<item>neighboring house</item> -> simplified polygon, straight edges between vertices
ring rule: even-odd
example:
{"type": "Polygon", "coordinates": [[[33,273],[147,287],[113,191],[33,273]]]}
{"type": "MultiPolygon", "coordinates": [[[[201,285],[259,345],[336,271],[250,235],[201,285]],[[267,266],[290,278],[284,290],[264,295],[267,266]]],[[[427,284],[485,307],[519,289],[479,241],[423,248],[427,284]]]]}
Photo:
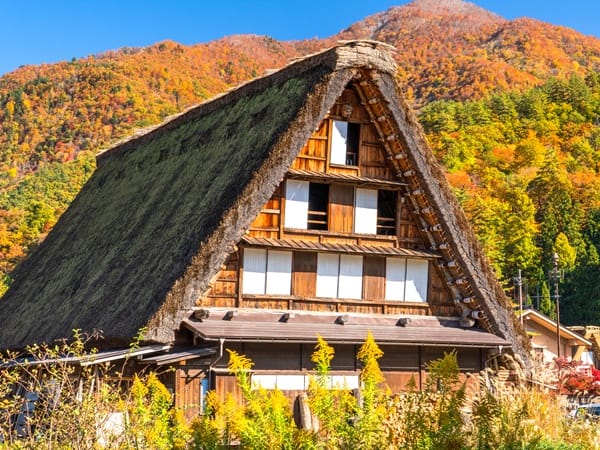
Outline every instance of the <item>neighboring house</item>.
{"type": "Polygon", "coordinates": [[[592,346],[592,342],[579,334],[562,325],[557,329],[557,325],[556,321],[533,309],[522,310],[520,316],[525,330],[531,339],[532,351],[535,360],[545,363],[552,362],[558,355],[558,340],[557,336],[560,335],[560,357],[571,358],[586,364],[594,365],[592,346]]]}
{"type": "Polygon", "coordinates": [[[226,369],[228,348],[245,354],[254,361],[254,381],[266,387],[277,386],[291,395],[306,388],[306,373],[312,369],[310,358],[318,333],[336,348],[331,374],[351,387],[358,385],[356,351],[370,330],[385,353],[380,362],[390,388],[400,391],[413,376],[421,384],[427,363],[455,349],[462,372],[476,374],[492,360],[529,370],[529,344],[474,235],[395,80],[396,66],[385,44],[363,41],[346,43],[298,61],[185,112],[150,131],[119,144],[98,156],[97,170],[45,240],[15,272],[13,284],[0,303],[0,347],[19,348],[31,343],[70,337],[72,329],[103,330],[105,348],[125,347],[142,328],[146,342],[174,344],[174,354],[143,356],[142,363],[176,365],[169,381],[181,406],[198,400],[202,385],[234,393],[234,381],[226,369]],[[195,354],[176,349],[179,344],[209,350],[195,354]]]}

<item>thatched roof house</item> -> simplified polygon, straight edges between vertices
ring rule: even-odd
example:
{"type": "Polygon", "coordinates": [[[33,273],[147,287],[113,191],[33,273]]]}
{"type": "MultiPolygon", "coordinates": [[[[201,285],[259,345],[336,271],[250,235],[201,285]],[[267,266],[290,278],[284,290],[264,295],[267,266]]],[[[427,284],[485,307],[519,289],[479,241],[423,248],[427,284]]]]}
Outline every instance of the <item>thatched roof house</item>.
{"type": "MultiPolygon", "coordinates": [[[[362,98],[356,108],[367,111],[379,136],[375,144],[380,146],[392,179],[381,183],[401,193],[423,244],[414,250],[397,245],[390,255],[424,257],[428,251],[437,258],[434,270],[449,298],[449,306],[467,334],[477,329],[486,336],[489,346],[508,346],[527,365],[527,339],[514,319],[512,310],[418,125],[402,96],[394,78],[396,67],[384,43],[350,42],[298,61],[189,110],[150,131],[119,144],[98,156],[97,170],[45,240],[15,272],[13,284],[0,303],[0,347],[18,348],[31,343],[69,337],[75,328],[87,331],[98,328],[112,344],[129,341],[144,327],[148,342],[174,342],[183,324],[189,323],[191,312],[211,288],[220,271],[248,235],[250,226],[286,177],[316,176],[308,172],[289,171],[298,154],[350,85],[362,98]]],[[[337,180],[369,187],[377,181],[361,175],[346,175],[320,174],[322,184],[337,180]]],[[[367,253],[360,240],[352,251],[367,253]]],[[[333,251],[324,244],[315,251],[333,251]]]]}

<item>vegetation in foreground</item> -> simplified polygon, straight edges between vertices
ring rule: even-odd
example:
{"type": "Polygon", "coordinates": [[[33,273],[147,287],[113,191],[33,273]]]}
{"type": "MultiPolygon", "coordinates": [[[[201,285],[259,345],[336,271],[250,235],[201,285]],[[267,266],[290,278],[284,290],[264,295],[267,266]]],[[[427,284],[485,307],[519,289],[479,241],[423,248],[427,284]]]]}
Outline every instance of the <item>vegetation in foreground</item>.
{"type": "MultiPolygon", "coordinates": [[[[123,379],[116,383],[98,382],[99,370],[108,371],[108,366],[85,369],[76,377],[74,367],[63,363],[23,367],[7,364],[12,360],[6,357],[0,375],[0,449],[60,449],[81,448],[136,449],[223,449],[233,447],[251,449],[527,449],[600,449],[600,428],[592,421],[568,418],[564,407],[554,395],[534,389],[502,387],[484,374],[479,388],[461,381],[456,356],[453,352],[427,365],[428,375],[424,388],[419,391],[413,382],[402,394],[391,394],[383,385],[383,377],[377,361],[383,354],[370,335],[357,354],[363,369],[360,374],[361,388],[355,393],[340,386],[331,390],[329,370],[335,350],[320,338],[312,356],[315,368],[305,400],[312,414],[301,418],[307,429],[299,428],[294,419],[290,402],[281,391],[256,388],[251,381],[252,362],[244,356],[231,352],[229,369],[235,375],[246,404],[238,406],[230,396],[221,401],[213,391],[208,394],[205,414],[186,424],[182,412],[173,407],[171,395],[154,372],[135,378],[128,389],[123,389],[123,379]],[[26,422],[16,431],[7,425],[23,408],[23,400],[12,396],[15,385],[29,381],[28,390],[37,393],[38,399],[26,422]]],[[[79,339],[72,346],[32,348],[36,356],[50,358],[66,354],[82,354],[83,348],[79,339]]]]}

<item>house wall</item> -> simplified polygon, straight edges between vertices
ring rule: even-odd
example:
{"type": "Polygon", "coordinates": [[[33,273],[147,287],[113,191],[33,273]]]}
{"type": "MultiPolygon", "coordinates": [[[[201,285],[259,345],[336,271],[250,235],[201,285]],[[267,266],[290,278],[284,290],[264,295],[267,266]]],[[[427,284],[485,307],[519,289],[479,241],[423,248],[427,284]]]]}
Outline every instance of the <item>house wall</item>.
{"type": "Polygon", "coordinates": [[[426,302],[403,302],[383,299],[383,286],[385,282],[385,272],[370,270],[374,267],[379,267],[373,262],[382,257],[365,255],[363,265],[363,293],[361,299],[325,298],[316,298],[316,273],[315,268],[317,252],[294,252],[292,271],[292,290],[290,295],[243,295],[240,280],[243,275],[240,259],[241,252],[234,252],[214,280],[212,287],[197,305],[205,307],[250,308],[286,310],[293,309],[311,311],[344,312],[355,312],[375,314],[396,314],[456,316],[455,307],[434,262],[429,262],[429,276],[426,302]]]}
{"type": "MultiPolygon", "coordinates": [[[[546,363],[551,362],[557,355],[557,339],[556,332],[551,331],[544,327],[528,319],[526,323],[526,330],[532,334],[531,339],[534,349],[538,356],[541,354],[542,362],[546,363]]],[[[571,342],[572,341],[561,336],[561,356],[571,357],[575,354],[576,346],[571,342]]]]}
{"type": "Polygon", "coordinates": [[[203,411],[203,406],[208,385],[207,370],[207,366],[204,360],[191,360],[182,362],[173,366],[161,373],[160,380],[173,395],[174,399],[174,406],[181,410],[184,414],[187,420],[190,421],[203,411]]]}
{"type": "MultiPolygon", "coordinates": [[[[418,227],[410,203],[400,185],[394,186],[384,182],[398,180],[390,169],[381,140],[355,88],[349,86],[314,132],[293,163],[291,169],[327,174],[329,178],[309,181],[328,185],[327,212],[327,230],[288,228],[284,227],[286,211],[286,180],[282,181],[251,225],[247,235],[252,238],[266,238],[291,241],[316,242],[331,245],[342,244],[423,250],[428,250],[428,245],[418,227]],[[385,190],[395,197],[395,217],[390,221],[378,221],[379,227],[376,234],[354,233],[357,189],[366,187],[360,182],[342,178],[347,175],[383,181],[380,185],[371,183],[367,188],[385,190]],[[334,164],[330,162],[334,123],[342,120],[360,127],[358,142],[358,160],[356,165],[334,164]]],[[[242,293],[243,269],[242,265],[244,248],[237,252],[233,253],[213,282],[206,296],[198,300],[198,306],[211,307],[286,309],[337,312],[356,312],[372,314],[403,314],[453,316],[457,315],[452,296],[434,259],[429,260],[426,301],[394,301],[384,300],[385,281],[384,256],[364,255],[363,264],[362,294],[360,299],[336,298],[321,298],[316,295],[317,252],[294,249],[291,288],[289,295],[247,295],[242,293]]]]}
{"type": "MultiPolygon", "coordinates": [[[[479,372],[484,368],[486,353],[485,349],[463,348],[455,349],[451,348],[412,346],[393,346],[385,345],[380,347],[385,355],[378,361],[385,378],[385,383],[393,393],[406,391],[413,382],[417,388],[421,388],[426,384],[427,364],[454,350],[456,350],[462,381],[476,382],[479,372]]],[[[299,389],[303,376],[306,388],[315,365],[311,362],[311,357],[315,346],[308,344],[233,343],[225,346],[229,350],[233,350],[250,358],[254,364],[252,370],[253,376],[268,384],[269,389],[279,376],[278,387],[292,400],[305,389],[299,389]]],[[[355,356],[361,346],[355,345],[333,345],[336,354],[332,361],[330,373],[341,386],[345,383],[351,387],[357,382],[361,367],[355,356]]],[[[238,401],[242,401],[241,393],[236,385],[235,377],[227,372],[228,356],[225,356],[216,366],[211,378],[211,386],[215,388],[219,396],[223,399],[228,395],[233,395],[238,401]]]]}
{"type": "MultiPolygon", "coordinates": [[[[420,228],[418,214],[432,215],[430,210],[416,211],[408,190],[393,170],[383,145],[385,137],[379,135],[374,122],[363,105],[368,102],[355,86],[349,86],[315,130],[296,158],[287,174],[248,229],[246,242],[242,241],[212,281],[210,290],[196,302],[198,306],[206,307],[360,313],[379,315],[430,315],[452,317],[459,315],[451,292],[424,230],[420,228]],[[362,258],[361,287],[346,295],[337,296],[318,295],[319,263],[320,254],[362,258]],[[412,296],[387,301],[388,273],[389,263],[385,254],[364,250],[369,247],[391,250],[397,258],[412,259],[415,266],[428,268],[425,281],[426,295],[417,302],[412,296]],[[268,293],[269,252],[289,252],[289,291],[283,294],[268,293]],[[259,273],[257,285],[264,281],[265,292],[251,294],[244,283],[258,274],[255,269],[250,270],[250,256],[258,258],[258,249],[267,253],[263,279],[259,273]],[[363,253],[343,249],[343,245],[358,246],[363,253]],[[346,148],[335,147],[346,132],[346,148]],[[368,197],[374,190],[377,198],[377,208],[368,197]],[[369,229],[370,220],[375,212],[376,225],[369,229]]],[[[227,348],[249,357],[254,362],[253,373],[256,379],[270,386],[284,384],[286,395],[292,399],[306,388],[306,378],[314,367],[310,359],[313,345],[293,343],[284,344],[244,342],[226,344],[227,348]]],[[[426,383],[426,366],[452,348],[413,346],[384,346],[380,366],[392,392],[402,391],[413,381],[420,388],[426,383]]],[[[331,374],[350,383],[355,383],[361,370],[356,359],[357,345],[335,345],[336,355],[332,363],[331,374]]],[[[228,393],[242,401],[234,377],[227,372],[227,357],[218,362],[210,376],[211,385],[223,399],[228,393]]],[[[486,350],[472,348],[459,348],[458,359],[463,378],[475,379],[485,365],[486,350]]]]}

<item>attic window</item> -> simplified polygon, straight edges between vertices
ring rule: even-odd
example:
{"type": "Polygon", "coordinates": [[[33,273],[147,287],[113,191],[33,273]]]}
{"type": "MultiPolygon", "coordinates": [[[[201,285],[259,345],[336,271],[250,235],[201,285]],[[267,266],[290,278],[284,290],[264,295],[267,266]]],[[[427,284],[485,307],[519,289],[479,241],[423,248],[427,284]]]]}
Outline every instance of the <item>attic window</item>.
{"type": "Polygon", "coordinates": [[[394,191],[357,188],[355,194],[355,209],[354,232],[362,234],[395,235],[396,231],[396,213],[397,193],[394,191]]]}
{"type": "Polygon", "coordinates": [[[245,248],[243,256],[243,265],[244,269],[243,276],[242,291],[244,294],[273,295],[290,295],[291,289],[292,252],[288,251],[280,251],[249,248],[245,248]]]}
{"type": "Polygon", "coordinates": [[[334,120],[332,124],[331,149],[330,162],[332,164],[355,166],[358,164],[360,128],[360,124],[334,120]]]}
{"type": "Polygon", "coordinates": [[[416,302],[427,302],[428,273],[428,260],[407,259],[391,257],[386,259],[386,276],[385,299],[390,300],[416,302]]]}
{"type": "Polygon", "coordinates": [[[385,190],[378,190],[377,209],[377,235],[395,235],[396,231],[396,221],[397,199],[397,192],[385,190]]]}
{"type": "Polygon", "coordinates": [[[355,192],[355,206],[354,229],[354,233],[365,234],[376,234],[377,228],[377,209],[378,191],[374,189],[367,189],[357,188],[355,192]]]}
{"type": "Polygon", "coordinates": [[[286,200],[284,226],[288,228],[319,230],[328,230],[328,222],[329,185],[320,183],[315,183],[299,180],[287,180],[286,187],[286,200]]]}
{"type": "Polygon", "coordinates": [[[309,187],[308,206],[308,222],[307,229],[324,230],[328,230],[328,214],[329,192],[329,185],[318,183],[310,183],[309,187]]]}

